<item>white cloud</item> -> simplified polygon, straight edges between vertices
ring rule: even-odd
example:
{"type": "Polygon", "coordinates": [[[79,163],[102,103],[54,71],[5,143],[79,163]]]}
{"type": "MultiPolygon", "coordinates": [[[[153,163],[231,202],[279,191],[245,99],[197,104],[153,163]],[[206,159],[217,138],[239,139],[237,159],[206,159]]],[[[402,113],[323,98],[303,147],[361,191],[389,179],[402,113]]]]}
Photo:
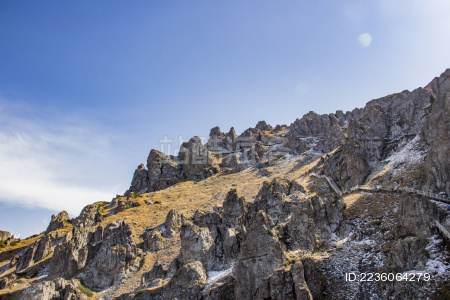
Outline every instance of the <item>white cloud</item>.
{"type": "MultiPolygon", "coordinates": [[[[64,121],[64,115],[58,120],[47,121],[38,119],[30,120],[20,117],[7,116],[2,108],[2,114],[0,138],[0,201],[28,207],[40,207],[57,211],[66,210],[72,215],[77,215],[85,205],[98,201],[110,201],[115,194],[123,191],[123,186],[118,186],[117,182],[122,180],[123,174],[115,175],[108,166],[113,165],[120,159],[120,154],[114,151],[114,142],[116,138],[102,132],[92,123],[80,119],[74,122],[70,121],[64,121]]],[[[121,182],[125,187],[128,182],[121,182]]]]}
{"type": "Polygon", "coordinates": [[[366,48],[366,47],[370,46],[370,45],[372,41],[372,36],[368,33],[364,33],[360,35],[359,35],[357,40],[359,44],[362,48],[366,48]]]}

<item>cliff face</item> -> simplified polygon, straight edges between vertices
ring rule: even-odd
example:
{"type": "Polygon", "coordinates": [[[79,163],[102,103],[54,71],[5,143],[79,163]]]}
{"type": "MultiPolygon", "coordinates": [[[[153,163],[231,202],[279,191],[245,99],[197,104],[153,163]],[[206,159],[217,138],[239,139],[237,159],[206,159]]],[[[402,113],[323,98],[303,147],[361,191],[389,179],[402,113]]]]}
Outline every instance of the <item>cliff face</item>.
{"type": "Polygon", "coordinates": [[[439,77],[434,79],[426,88],[430,89],[435,99],[431,108],[431,112],[422,129],[421,136],[424,144],[429,147],[428,155],[426,161],[427,185],[429,189],[436,192],[444,191],[450,196],[450,68],[439,77]]]}
{"type": "Polygon", "coordinates": [[[422,194],[426,191],[449,193],[450,119],[450,69],[424,88],[398,93],[368,102],[364,108],[324,115],[310,112],[290,125],[270,125],[262,121],[238,135],[232,127],[227,134],[214,126],[205,145],[197,136],[183,144],[177,158],[152,149],[145,164],[139,165],[133,176],[130,188],[123,196],[117,195],[110,203],[99,202],[86,206],[77,218],[71,220],[65,211],[53,217],[46,231],[0,251],[0,296],[9,299],[84,299],[94,291],[96,299],[422,299],[445,297],[450,273],[450,255],[442,237],[436,234],[435,225],[447,221],[446,205],[422,194]],[[382,273],[410,276],[419,272],[428,274],[432,280],[350,281],[345,274],[382,273]]]}

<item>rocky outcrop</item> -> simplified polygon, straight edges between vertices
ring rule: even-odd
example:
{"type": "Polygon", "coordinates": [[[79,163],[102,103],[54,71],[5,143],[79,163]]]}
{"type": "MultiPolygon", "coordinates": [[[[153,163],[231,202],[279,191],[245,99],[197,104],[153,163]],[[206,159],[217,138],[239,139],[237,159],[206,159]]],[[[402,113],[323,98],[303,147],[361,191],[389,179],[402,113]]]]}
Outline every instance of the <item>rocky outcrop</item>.
{"type": "Polygon", "coordinates": [[[427,156],[425,166],[427,177],[427,186],[434,192],[445,192],[450,196],[450,69],[447,69],[440,77],[436,78],[424,88],[431,90],[435,100],[432,104],[431,112],[422,129],[421,136],[424,144],[430,148],[427,156]]]}
{"type": "Polygon", "coordinates": [[[253,298],[255,299],[291,300],[312,300],[313,298],[306,282],[303,265],[300,261],[298,261],[285,267],[282,267],[274,271],[273,274],[263,280],[258,289],[257,296],[253,298]]]}
{"type": "Polygon", "coordinates": [[[9,286],[10,282],[8,277],[3,277],[5,278],[0,279],[0,290],[5,289],[9,286]]]}
{"type": "Polygon", "coordinates": [[[206,283],[207,275],[201,263],[197,261],[192,261],[182,266],[168,283],[167,285],[160,289],[154,289],[150,291],[144,290],[139,293],[134,299],[138,300],[151,299],[178,299],[182,300],[186,299],[194,300],[198,299],[198,300],[202,299],[201,293],[206,283]]]}
{"type": "Polygon", "coordinates": [[[152,149],[148,157],[147,162],[148,173],[149,181],[148,179],[149,184],[147,192],[151,192],[161,190],[166,188],[179,182],[183,179],[181,167],[178,162],[174,160],[169,156],[167,156],[163,153],[157,150],[152,149]]]}
{"type": "Polygon", "coordinates": [[[301,153],[314,147],[318,151],[328,152],[338,147],[344,143],[346,136],[346,131],[350,121],[358,119],[362,114],[362,109],[354,109],[353,111],[344,113],[342,111],[338,111],[334,114],[327,114],[319,115],[311,111],[303,116],[301,119],[298,119],[289,126],[289,130],[286,136],[286,140],[285,147],[294,153],[301,153]]]}
{"type": "Polygon", "coordinates": [[[212,299],[231,300],[236,300],[234,293],[235,287],[235,280],[233,276],[229,275],[221,279],[211,285],[208,285],[202,293],[203,299],[212,299]]]}
{"type": "Polygon", "coordinates": [[[441,222],[445,221],[447,215],[444,209],[443,209],[436,204],[421,196],[408,194],[404,193],[400,199],[399,207],[396,216],[400,227],[396,234],[397,236],[408,235],[412,235],[422,237],[429,237],[432,233],[433,222],[437,220],[441,222]]]}
{"type": "Polygon", "coordinates": [[[135,171],[132,180],[131,185],[129,189],[125,194],[125,196],[129,196],[131,192],[141,194],[146,192],[149,186],[149,173],[144,164],[140,164],[135,171]]]}
{"type": "Polygon", "coordinates": [[[28,268],[34,264],[46,258],[54,249],[56,245],[60,244],[64,240],[65,236],[65,232],[57,232],[53,231],[46,234],[41,238],[34,243],[22,250],[21,254],[13,257],[10,262],[10,267],[16,266],[15,273],[22,273],[28,268]]]}
{"type": "Polygon", "coordinates": [[[273,127],[265,122],[266,121],[259,121],[255,127],[255,128],[260,130],[263,131],[269,131],[273,129],[273,127]]]}
{"type": "Polygon", "coordinates": [[[196,299],[200,298],[200,293],[203,288],[205,284],[207,279],[207,275],[201,263],[197,261],[195,261],[186,264],[178,270],[178,271],[175,275],[169,282],[163,291],[164,295],[168,299],[196,299]]]}
{"type": "Polygon", "coordinates": [[[289,221],[284,224],[280,225],[279,231],[283,241],[288,245],[289,249],[296,250],[300,249],[314,251],[328,247],[331,240],[332,233],[336,231],[343,219],[343,213],[346,206],[342,199],[337,197],[322,198],[315,196],[306,198],[296,195],[294,195],[296,204],[292,209],[292,215],[289,221]]]}
{"type": "Polygon", "coordinates": [[[294,136],[298,138],[306,137],[323,135],[331,126],[335,124],[339,124],[339,121],[334,114],[326,115],[319,115],[311,110],[301,118],[297,120],[289,126],[289,131],[288,136],[294,136]]]}
{"type": "Polygon", "coordinates": [[[289,180],[278,178],[274,178],[270,183],[266,181],[258,193],[253,204],[249,208],[249,215],[246,219],[247,226],[251,224],[253,217],[261,210],[265,212],[271,219],[275,225],[284,222],[290,213],[291,203],[290,201],[285,201],[290,192],[291,184],[292,184],[289,180]]]}
{"type": "Polygon", "coordinates": [[[210,270],[214,267],[215,261],[215,245],[214,240],[208,227],[200,227],[190,222],[186,221],[182,226],[180,231],[181,247],[181,252],[183,263],[192,259],[199,261],[205,266],[205,268],[210,270]]]}
{"type": "Polygon", "coordinates": [[[19,273],[27,268],[33,264],[33,258],[35,254],[36,248],[37,248],[35,244],[33,244],[26,248],[25,250],[19,258],[15,264],[16,268],[16,273],[19,273]]]}
{"type": "Polygon", "coordinates": [[[0,242],[6,242],[11,236],[10,232],[4,231],[0,231],[0,242]]]}
{"type": "Polygon", "coordinates": [[[241,161],[241,155],[237,153],[233,153],[228,155],[222,160],[221,166],[224,168],[227,168],[237,170],[239,170],[240,167],[242,162],[241,161]]]}
{"type": "Polygon", "coordinates": [[[165,230],[164,234],[168,237],[172,237],[177,231],[181,226],[184,219],[185,219],[184,215],[173,209],[172,210],[171,209],[165,219],[164,226],[165,230]]]}
{"type": "Polygon", "coordinates": [[[243,238],[241,252],[234,268],[233,275],[236,280],[236,284],[235,295],[237,299],[251,299],[258,288],[263,279],[269,276],[274,270],[278,268],[285,258],[281,243],[271,229],[269,218],[262,210],[257,215],[254,221],[243,238]]]}
{"type": "Polygon", "coordinates": [[[29,300],[54,300],[59,299],[82,300],[86,300],[89,298],[81,292],[79,288],[80,283],[76,280],[67,281],[61,278],[59,278],[52,281],[47,281],[41,282],[35,285],[21,293],[20,299],[29,300]]]}
{"type": "Polygon", "coordinates": [[[107,225],[103,232],[103,237],[98,250],[91,247],[86,266],[80,276],[84,281],[87,287],[94,290],[103,290],[119,282],[128,273],[136,270],[139,266],[139,260],[137,259],[141,254],[134,241],[130,225],[121,220],[117,220],[107,225]]]}
{"type": "Polygon", "coordinates": [[[341,146],[345,143],[347,136],[347,134],[345,130],[340,126],[336,124],[329,128],[325,134],[324,138],[321,139],[315,147],[315,149],[324,153],[327,153],[341,146]]]}
{"type": "Polygon", "coordinates": [[[390,246],[385,267],[387,269],[391,272],[401,272],[411,270],[424,270],[427,261],[429,257],[427,252],[425,248],[428,243],[426,239],[410,236],[393,242],[390,246]]]}
{"type": "Polygon", "coordinates": [[[161,233],[161,230],[157,229],[144,233],[144,250],[153,251],[158,251],[163,249],[164,248],[163,237],[161,233]]]}
{"type": "Polygon", "coordinates": [[[78,217],[71,222],[74,226],[74,227],[83,225],[85,227],[94,226],[101,222],[102,220],[102,215],[101,210],[99,206],[95,204],[90,204],[86,206],[85,206],[78,217]]]}
{"type": "Polygon", "coordinates": [[[343,145],[332,155],[326,158],[322,170],[342,187],[347,189],[364,182],[371,171],[381,161],[390,155],[401,146],[415,137],[420,131],[428,114],[428,106],[432,100],[432,94],[428,91],[420,88],[411,92],[405,91],[368,102],[360,118],[350,120],[347,131],[347,137],[343,145]]]}
{"type": "Polygon", "coordinates": [[[66,235],[65,241],[56,247],[50,265],[48,279],[54,279],[60,277],[65,279],[69,279],[85,266],[88,259],[89,249],[98,249],[95,246],[101,242],[103,228],[99,226],[96,231],[93,227],[85,227],[82,225],[73,228],[73,230],[66,235]]]}
{"type": "Polygon", "coordinates": [[[52,236],[49,234],[45,234],[37,243],[36,250],[34,254],[33,260],[35,261],[39,261],[45,258],[52,250],[52,236]]]}
{"type": "Polygon", "coordinates": [[[225,133],[221,132],[220,127],[216,126],[210,130],[209,138],[207,144],[205,145],[209,151],[216,152],[222,152],[225,148],[226,150],[226,141],[225,143],[226,138],[225,133]]]}
{"type": "Polygon", "coordinates": [[[61,211],[57,216],[53,215],[52,214],[51,220],[48,227],[47,228],[46,233],[57,230],[62,229],[66,227],[66,222],[67,222],[71,219],[66,211],[61,211]]]}
{"type": "Polygon", "coordinates": [[[247,213],[247,204],[244,197],[238,197],[236,189],[231,189],[228,193],[223,203],[223,207],[222,218],[224,224],[230,227],[239,227],[239,218],[243,215],[247,213]]]}
{"type": "Polygon", "coordinates": [[[191,180],[202,180],[206,178],[211,176],[219,171],[219,168],[217,164],[215,164],[211,153],[202,143],[200,137],[192,137],[189,141],[182,144],[180,148],[179,157],[180,163],[186,179],[191,180]]]}

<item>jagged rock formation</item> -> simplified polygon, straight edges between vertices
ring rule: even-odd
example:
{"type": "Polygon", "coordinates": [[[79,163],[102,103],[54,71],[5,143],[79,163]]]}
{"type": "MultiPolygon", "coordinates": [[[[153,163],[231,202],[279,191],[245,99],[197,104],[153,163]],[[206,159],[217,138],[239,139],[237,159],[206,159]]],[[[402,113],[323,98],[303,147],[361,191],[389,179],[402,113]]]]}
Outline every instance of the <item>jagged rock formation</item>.
{"type": "Polygon", "coordinates": [[[46,233],[60,229],[62,229],[66,227],[66,222],[70,220],[70,218],[67,212],[65,211],[61,211],[57,216],[53,215],[52,216],[49,226],[47,228],[46,233]]]}
{"type": "Polygon", "coordinates": [[[181,171],[181,167],[178,162],[174,160],[170,157],[165,155],[161,152],[156,150],[152,150],[149,155],[147,160],[148,176],[148,181],[149,185],[147,191],[148,192],[160,190],[165,188],[178,182],[182,180],[181,171]]]}
{"type": "Polygon", "coordinates": [[[426,160],[427,186],[433,191],[444,191],[450,196],[450,69],[447,69],[439,78],[435,78],[425,89],[430,89],[433,95],[436,100],[432,104],[431,112],[429,117],[426,121],[421,132],[421,137],[424,143],[429,146],[428,156],[426,160]]]}
{"type": "Polygon", "coordinates": [[[183,214],[178,213],[176,210],[173,209],[169,211],[169,212],[164,223],[165,233],[166,237],[172,237],[181,226],[181,225],[185,218],[183,214]]]}
{"type": "Polygon", "coordinates": [[[290,249],[307,249],[313,251],[329,247],[332,233],[336,231],[343,219],[343,213],[346,206],[342,199],[338,197],[322,198],[315,196],[306,198],[295,195],[296,204],[292,209],[292,215],[289,221],[281,225],[279,229],[283,239],[290,249]]]}
{"type": "Polygon", "coordinates": [[[191,260],[197,260],[203,263],[209,269],[214,268],[215,258],[215,247],[214,240],[211,235],[209,228],[205,227],[200,227],[195,225],[190,222],[185,222],[181,228],[180,236],[181,242],[181,252],[182,258],[184,262],[191,260]]]}
{"type": "Polygon", "coordinates": [[[46,258],[53,251],[56,246],[64,240],[64,233],[60,232],[52,232],[47,233],[41,238],[34,243],[27,247],[22,251],[21,255],[15,256],[11,258],[10,265],[16,267],[15,273],[26,273],[28,268],[34,264],[46,258]]]}
{"type": "Polygon", "coordinates": [[[251,299],[263,279],[270,275],[286,259],[280,242],[276,236],[272,233],[269,218],[263,211],[260,211],[245,235],[243,239],[241,253],[238,258],[233,274],[237,280],[235,294],[237,299],[251,299]]]}
{"type": "Polygon", "coordinates": [[[239,223],[239,218],[243,215],[247,213],[247,205],[246,201],[244,197],[238,197],[236,189],[231,189],[228,193],[223,203],[223,210],[222,215],[224,223],[230,227],[238,227],[239,223]]]}
{"type": "Polygon", "coordinates": [[[200,138],[195,137],[184,143],[181,146],[178,157],[168,156],[159,151],[152,149],[147,160],[147,171],[142,164],[137,168],[133,177],[132,183],[129,189],[125,194],[127,197],[131,192],[140,193],[151,192],[161,190],[173,185],[184,180],[202,180],[213,175],[219,171],[219,165],[215,163],[210,151],[202,143],[200,138]]]}
{"type": "Polygon", "coordinates": [[[73,227],[80,226],[81,224],[85,227],[94,226],[101,222],[102,218],[101,210],[99,206],[95,204],[90,204],[83,208],[83,209],[79,216],[72,221],[73,227]]]}
{"type": "Polygon", "coordinates": [[[328,152],[343,144],[345,137],[345,132],[344,127],[347,127],[350,121],[357,119],[361,116],[361,109],[354,109],[353,111],[344,113],[338,110],[335,114],[319,115],[311,111],[303,116],[301,119],[298,119],[289,126],[289,131],[286,135],[287,138],[286,147],[295,153],[301,153],[315,146],[318,141],[319,145],[315,148],[324,152],[328,152]]]}
{"type": "Polygon", "coordinates": [[[105,227],[99,248],[97,251],[91,249],[91,253],[88,252],[88,258],[86,266],[80,276],[85,281],[87,286],[94,290],[102,290],[115,284],[121,280],[127,273],[137,269],[139,265],[137,259],[140,254],[133,238],[130,226],[122,220],[118,220],[111,223],[105,227]],[[93,256],[91,260],[89,254],[93,256]]]}
{"type": "Polygon", "coordinates": [[[370,101],[362,111],[361,117],[350,121],[347,131],[347,137],[340,149],[326,159],[323,166],[323,171],[338,182],[342,188],[350,188],[364,182],[373,168],[401,145],[411,140],[420,132],[428,114],[427,107],[433,99],[431,93],[426,90],[420,88],[411,92],[407,91],[370,101]]]}
{"type": "Polygon", "coordinates": [[[210,152],[207,147],[203,145],[199,137],[192,137],[189,141],[182,144],[180,148],[179,157],[180,163],[186,179],[191,180],[201,180],[211,176],[219,171],[218,165],[214,163],[214,160],[210,152]]]}
{"type": "Polygon", "coordinates": [[[83,271],[79,276],[85,280],[88,287],[95,290],[100,290],[111,286],[121,280],[126,273],[137,268],[138,258],[140,252],[134,242],[130,226],[122,220],[118,220],[111,223],[104,228],[100,225],[95,229],[92,227],[74,227],[72,232],[66,236],[66,241],[56,247],[53,259],[50,265],[49,278],[61,277],[66,279],[70,278],[83,269],[83,271]]]}
{"type": "Polygon", "coordinates": [[[265,120],[237,135],[233,127],[226,134],[217,127],[212,128],[206,146],[198,136],[183,144],[178,158],[151,149],[146,167],[142,163],[135,171],[130,189],[122,196],[115,197],[111,203],[99,202],[86,206],[77,218],[70,220],[65,212],[53,217],[45,234],[33,236],[18,247],[0,253],[0,298],[9,289],[18,286],[22,289],[10,294],[11,299],[83,299],[86,290],[75,278],[79,278],[87,288],[97,291],[99,299],[335,299],[423,299],[444,298],[450,269],[448,249],[432,227],[447,220],[446,206],[403,187],[449,192],[449,137],[450,69],[424,88],[402,92],[371,101],[362,109],[325,115],[310,112],[290,125],[269,126],[265,120]],[[433,282],[351,282],[344,279],[346,273],[378,273],[409,274],[417,271],[430,273],[433,282]],[[337,183],[343,193],[334,187],[337,183]]]}
{"type": "Polygon", "coordinates": [[[162,289],[156,290],[150,292],[144,291],[134,298],[138,300],[151,299],[201,299],[201,292],[206,283],[207,275],[201,263],[197,261],[193,261],[188,263],[181,267],[167,285],[165,285],[162,289]]]}
{"type": "Polygon", "coordinates": [[[257,295],[256,299],[278,299],[280,300],[285,299],[308,300],[312,300],[313,298],[306,282],[304,272],[303,264],[299,261],[293,263],[293,265],[287,267],[283,267],[274,271],[273,274],[263,280],[258,289],[257,295]]]}
{"type": "Polygon", "coordinates": [[[68,279],[75,275],[80,270],[84,267],[88,258],[88,251],[89,253],[88,245],[100,242],[100,238],[102,227],[99,227],[98,234],[94,234],[95,228],[81,226],[79,227],[74,227],[72,231],[66,236],[65,242],[64,242],[56,247],[54,253],[50,266],[49,273],[49,279],[54,279],[60,277],[68,279]]]}
{"type": "Polygon", "coordinates": [[[45,281],[34,286],[20,295],[20,299],[29,300],[35,300],[58,299],[69,299],[86,300],[89,298],[79,290],[79,282],[76,280],[67,281],[61,278],[59,278],[52,281],[45,281]]]}
{"type": "Polygon", "coordinates": [[[291,182],[284,179],[275,178],[270,182],[264,182],[263,186],[257,195],[253,205],[250,206],[249,211],[250,216],[246,217],[247,221],[247,226],[251,224],[253,217],[258,214],[261,210],[267,213],[270,217],[272,222],[276,225],[285,221],[288,216],[291,212],[291,207],[292,203],[285,198],[290,194],[291,182]]]}
{"type": "Polygon", "coordinates": [[[129,191],[135,193],[139,193],[141,194],[146,192],[149,186],[149,176],[148,171],[145,166],[144,164],[140,164],[135,171],[131,184],[129,191]]]}
{"type": "Polygon", "coordinates": [[[0,241],[2,242],[6,242],[11,236],[10,232],[4,231],[0,231],[0,241]]]}

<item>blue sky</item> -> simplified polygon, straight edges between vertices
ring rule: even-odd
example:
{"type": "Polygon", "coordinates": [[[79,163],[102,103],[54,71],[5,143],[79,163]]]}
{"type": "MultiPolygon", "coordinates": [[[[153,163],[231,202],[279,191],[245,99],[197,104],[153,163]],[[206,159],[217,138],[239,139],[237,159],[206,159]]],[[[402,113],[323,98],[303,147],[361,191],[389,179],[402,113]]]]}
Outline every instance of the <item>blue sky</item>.
{"type": "Polygon", "coordinates": [[[137,165],[145,161],[151,148],[161,149],[158,140],[166,136],[174,140],[174,149],[178,146],[178,137],[207,136],[210,128],[218,125],[226,132],[233,125],[239,133],[263,119],[272,125],[289,124],[310,110],[325,113],[362,107],[367,101],[392,93],[423,86],[450,66],[450,5],[448,1],[135,1],[23,1],[0,1],[0,229],[27,235],[44,230],[52,214],[66,208],[72,216],[77,215],[83,206],[97,200],[109,201],[116,194],[126,190],[137,165]]]}

